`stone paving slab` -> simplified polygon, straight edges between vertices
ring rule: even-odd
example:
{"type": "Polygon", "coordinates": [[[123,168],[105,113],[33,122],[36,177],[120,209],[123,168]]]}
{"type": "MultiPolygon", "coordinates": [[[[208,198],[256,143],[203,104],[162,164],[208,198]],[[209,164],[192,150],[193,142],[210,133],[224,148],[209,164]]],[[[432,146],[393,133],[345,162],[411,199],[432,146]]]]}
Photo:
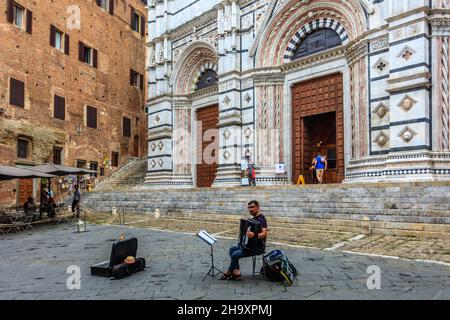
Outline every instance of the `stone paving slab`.
{"type": "MultiPolygon", "coordinates": [[[[0,236],[0,257],[5,263],[0,264],[0,299],[90,299],[205,299],[209,300],[262,299],[286,300],[299,299],[343,299],[358,300],[381,299],[450,299],[450,266],[351,254],[268,244],[267,250],[282,248],[299,271],[300,275],[294,285],[286,288],[282,284],[269,282],[260,275],[251,278],[251,259],[243,259],[241,263],[243,279],[238,281],[220,281],[216,278],[208,278],[202,283],[203,277],[210,267],[209,247],[193,235],[119,226],[89,225],[87,233],[76,233],[72,225],[42,226],[27,232],[0,236]],[[144,271],[120,280],[90,276],[90,265],[109,259],[111,245],[123,233],[127,236],[137,236],[139,243],[138,255],[147,259],[147,267],[144,271]],[[66,284],[69,275],[65,271],[71,264],[81,267],[81,290],[68,290],[66,284]],[[377,265],[381,271],[381,290],[369,290],[366,285],[368,277],[367,267],[377,265]]],[[[228,263],[227,250],[234,241],[221,238],[214,248],[216,265],[221,269],[225,269],[228,263]]],[[[261,260],[257,259],[257,268],[261,268],[261,260]]]]}

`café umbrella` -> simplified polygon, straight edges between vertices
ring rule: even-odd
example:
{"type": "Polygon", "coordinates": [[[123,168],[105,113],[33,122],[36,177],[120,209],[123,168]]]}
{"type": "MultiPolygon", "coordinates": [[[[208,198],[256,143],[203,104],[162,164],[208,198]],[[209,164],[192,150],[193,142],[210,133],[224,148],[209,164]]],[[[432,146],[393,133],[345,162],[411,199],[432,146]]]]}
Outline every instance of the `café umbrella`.
{"type": "Polygon", "coordinates": [[[0,166],[0,181],[16,179],[40,178],[52,178],[56,176],[51,174],[36,171],[29,169],[25,169],[12,166],[0,166]]]}
{"type": "MultiPolygon", "coordinates": [[[[33,170],[48,174],[51,174],[56,176],[75,175],[93,174],[98,172],[92,170],[88,170],[83,168],[72,167],[50,163],[40,165],[33,167],[33,170]]],[[[49,182],[49,184],[49,190],[51,187],[49,182]]]]}
{"type": "Polygon", "coordinates": [[[79,168],[53,164],[52,163],[48,163],[48,164],[39,165],[32,168],[34,171],[38,171],[44,173],[50,174],[58,176],[71,175],[76,175],[91,174],[97,173],[96,171],[79,168]]]}

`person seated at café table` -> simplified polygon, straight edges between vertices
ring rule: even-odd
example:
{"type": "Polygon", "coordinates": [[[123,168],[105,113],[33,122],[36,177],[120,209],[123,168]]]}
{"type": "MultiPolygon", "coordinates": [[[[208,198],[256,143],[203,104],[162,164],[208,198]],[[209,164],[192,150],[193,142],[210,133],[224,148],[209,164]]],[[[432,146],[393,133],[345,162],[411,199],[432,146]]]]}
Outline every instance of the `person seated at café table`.
{"type": "Polygon", "coordinates": [[[52,218],[52,217],[56,216],[56,203],[54,199],[54,193],[51,191],[49,191],[48,205],[47,210],[48,218],[52,218]]]}
{"type": "Polygon", "coordinates": [[[35,217],[34,216],[37,215],[37,207],[35,203],[33,198],[32,197],[28,197],[27,201],[25,202],[23,207],[25,214],[33,214],[33,219],[33,221],[35,217]]]}
{"type": "Polygon", "coordinates": [[[50,199],[49,193],[47,188],[43,189],[43,193],[41,201],[39,213],[40,213],[39,218],[40,219],[42,219],[42,216],[44,212],[47,212],[48,215],[48,208],[50,199]]]}

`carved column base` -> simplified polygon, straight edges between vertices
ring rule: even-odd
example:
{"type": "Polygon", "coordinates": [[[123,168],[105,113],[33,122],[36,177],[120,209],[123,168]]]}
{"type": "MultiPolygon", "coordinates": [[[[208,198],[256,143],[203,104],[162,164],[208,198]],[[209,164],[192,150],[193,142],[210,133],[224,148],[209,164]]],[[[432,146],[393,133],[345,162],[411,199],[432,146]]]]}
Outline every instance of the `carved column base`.
{"type": "Polygon", "coordinates": [[[217,169],[216,177],[212,186],[213,187],[236,187],[241,186],[241,175],[240,166],[238,165],[225,165],[227,166],[221,165],[223,166],[219,166],[218,171],[217,169]]]}
{"type": "Polygon", "coordinates": [[[256,167],[256,184],[257,186],[261,186],[282,185],[290,184],[292,183],[288,182],[287,175],[288,174],[277,174],[274,166],[265,166],[261,167],[256,167]]]}
{"type": "Polygon", "coordinates": [[[147,173],[145,180],[145,187],[155,189],[167,189],[190,188],[194,188],[192,178],[191,174],[186,174],[180,175],[182,174],[162,173],[147,173]]]}
{"type": "Polygon", "coordinates": [[[421,152],[399,153],[399,154],[368,158],[351,161],[346,171],[346,177],[344,183],[399,182],[450,181],[450,153],[426,152],[421,152]]]}

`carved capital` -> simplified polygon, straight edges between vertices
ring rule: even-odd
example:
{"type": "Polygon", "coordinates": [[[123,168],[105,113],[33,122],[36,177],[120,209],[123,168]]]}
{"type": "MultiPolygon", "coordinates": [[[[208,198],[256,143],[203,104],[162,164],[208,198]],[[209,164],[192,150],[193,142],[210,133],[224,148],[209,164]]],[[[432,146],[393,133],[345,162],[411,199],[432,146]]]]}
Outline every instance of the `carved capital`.
{"type": "Polygon", "coordinates": [[[429,19],[431,23],[432,29],[432,36],[450,36],[450,17],[437,17],[429,19]]]}
{"type": "Polygon", "coordinates": [[[348,50],[347,51],[346,57],[349,65],[353,64],[368,54],[368,42],[365,40],[349,46],[348,50]]]}
{"type": "Polygon", "coordinates": [[[253,76],[253,80],[254,86],[271,85],[283,85],[284,83],[284,74],[280,71],[278,71],[274,73],[270,72],[262,73],[258,73],[253,76]]]}

